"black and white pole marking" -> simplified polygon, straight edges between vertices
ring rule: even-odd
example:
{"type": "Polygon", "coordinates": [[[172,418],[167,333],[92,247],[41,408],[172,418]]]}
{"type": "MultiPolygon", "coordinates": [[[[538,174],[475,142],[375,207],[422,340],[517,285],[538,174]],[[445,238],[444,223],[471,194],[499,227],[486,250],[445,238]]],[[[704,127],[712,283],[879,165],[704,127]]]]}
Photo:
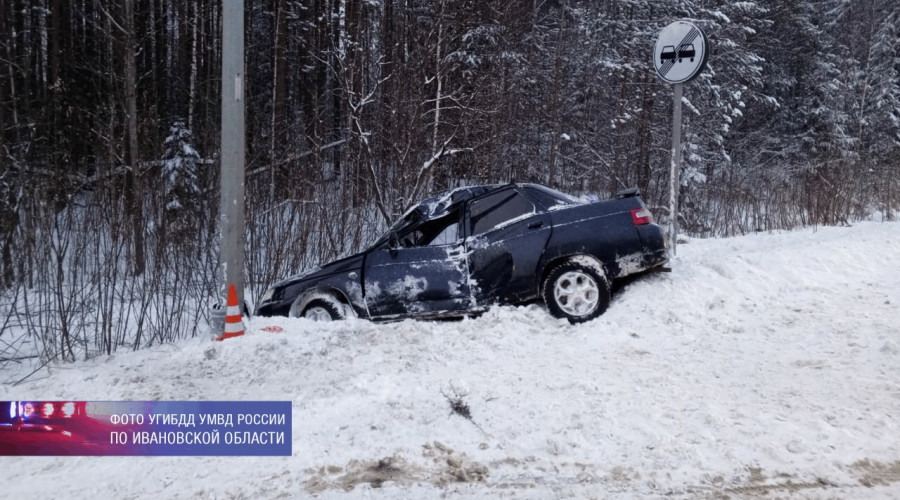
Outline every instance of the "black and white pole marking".
{"type": "Polygon", "coordinates": [[[654,66],[660,78],[667,83],[674,84],[674,89],[670,189],[670,209],[669,242],[674,256],[676,253],[678,214],[678,191],[681,163],[681,133],[683,84],[696,78],[705,68],[709,51],[707,36],[701,29],[691,23],[683,21],[677,21],[670,24],[660,32],[655,45],[653,55],[654,66]]]}

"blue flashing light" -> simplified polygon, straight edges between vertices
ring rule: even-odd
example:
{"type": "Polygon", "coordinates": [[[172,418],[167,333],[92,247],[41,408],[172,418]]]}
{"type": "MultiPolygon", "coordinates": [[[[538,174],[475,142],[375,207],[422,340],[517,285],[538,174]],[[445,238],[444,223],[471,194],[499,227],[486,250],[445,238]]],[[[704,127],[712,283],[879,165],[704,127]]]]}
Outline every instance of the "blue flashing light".
{"type": "Polygon", "coordinates": [[[9,405],[9,414],[11,419],[15,419],[17,415],[17,412],[18,402],[10,402],[9,405]]]}

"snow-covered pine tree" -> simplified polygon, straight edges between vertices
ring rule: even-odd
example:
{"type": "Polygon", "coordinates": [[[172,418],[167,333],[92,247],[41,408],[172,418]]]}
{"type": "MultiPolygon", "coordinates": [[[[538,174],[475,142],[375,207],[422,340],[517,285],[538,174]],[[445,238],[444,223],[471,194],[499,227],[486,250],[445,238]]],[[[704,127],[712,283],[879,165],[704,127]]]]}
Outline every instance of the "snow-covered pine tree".
{"type": "Polygon", "coordinates": [[[182,120],[173,122],[168,136],[165,140],[165,151],[162,166],[162,173],[164,185],[164,214],[163,218],[164,232],[173,239],[176,244],[190,240],[199,204],[198,196],[200,192],[197,173],[200,156],[192,144],[192,135],[182,120]]]}
{"type": "Polygon", "coordinates": [[[853,208],[857,211],[856,216],[865,216],[878,209],[883,210],[890,219],[892,210],[887,194],[896,189],[900,140],[900,4],[886,0],[867,0],[854,3],[852,11],[846,13],[859,27],[848,34],[857,55],[852,73],[855,77],[849,83],[853,91],[852,109],[853,133],[857,141],[858,162],[857,167],[858,190],[855,197],[859,200],[853,208]],[[869,203],[881,200],[877,207],[869,203]]]}
{"type": "Polygon", "coordinates": [[[686,231],[702,234],[718,232],[725,226],[737,227],[738,231],[757,229],[756,223],[749,221],[746,207],[758,204],[756,193],[751,193],[747,181],[752,174],[747,165],[734,162],[734,154],[749,146],[734,131],[745,118],[749,104],[772,106],[760,91],[764,83],[763,58],[759,54],[761,36],[771,25],[769,10],[758,2],[695,2],[689,13],[705,31],[710,41],[710,57],[706,68],[696,80],[684,86],[683,159],[681,175],[681,222],[686,231]],[[737,206],[744,207],[743,213],[727,213],[722,211],[737,206]]]}

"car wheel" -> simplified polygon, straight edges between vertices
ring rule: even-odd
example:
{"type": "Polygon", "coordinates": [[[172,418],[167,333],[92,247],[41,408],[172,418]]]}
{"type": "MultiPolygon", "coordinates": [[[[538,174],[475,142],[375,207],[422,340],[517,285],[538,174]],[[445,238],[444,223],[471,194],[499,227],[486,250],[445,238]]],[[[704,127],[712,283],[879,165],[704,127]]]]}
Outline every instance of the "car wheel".
{"type": "Polygon", "coordinates": [[[558,265],[551,270],[544,283],[542,293],[545,302],[552,315],[558,318],[566,318],[573,324],[588,321],[599,316],[607,309],[610,298],[609,284],[601,266],[590,258],[576,258],[558,265]]]}
{"type": "Polygon", "coordinates": [[[343,308],[331,298],[318,298],[309,302],[303,310],[300,317],[317,321],[332,321],[341,320],[345,317],[343,308]]]}

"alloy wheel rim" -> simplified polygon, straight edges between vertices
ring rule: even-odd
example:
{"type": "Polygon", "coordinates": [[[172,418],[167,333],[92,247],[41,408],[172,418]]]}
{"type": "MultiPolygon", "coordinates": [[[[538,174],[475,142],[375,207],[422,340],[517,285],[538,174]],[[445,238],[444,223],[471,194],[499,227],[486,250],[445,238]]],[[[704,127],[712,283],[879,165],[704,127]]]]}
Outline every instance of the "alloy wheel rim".
{"type": "Polygon", "coordinates": [[[600,292],[599,287],[595,279],[587,273],[580,271],[567,271],[556,280],[554,288],[554,297],[561,310],[568,315],[577,317],[587,315],[594,311],[598,304],[600,292]]]}
{"type": "Polygon", "coordinates": [[[319,306],[315,306],[306,310],[304,317],[311,320],[316,321],[331,321],[332,319],[331,314],[323,307],[319,306]]]}

